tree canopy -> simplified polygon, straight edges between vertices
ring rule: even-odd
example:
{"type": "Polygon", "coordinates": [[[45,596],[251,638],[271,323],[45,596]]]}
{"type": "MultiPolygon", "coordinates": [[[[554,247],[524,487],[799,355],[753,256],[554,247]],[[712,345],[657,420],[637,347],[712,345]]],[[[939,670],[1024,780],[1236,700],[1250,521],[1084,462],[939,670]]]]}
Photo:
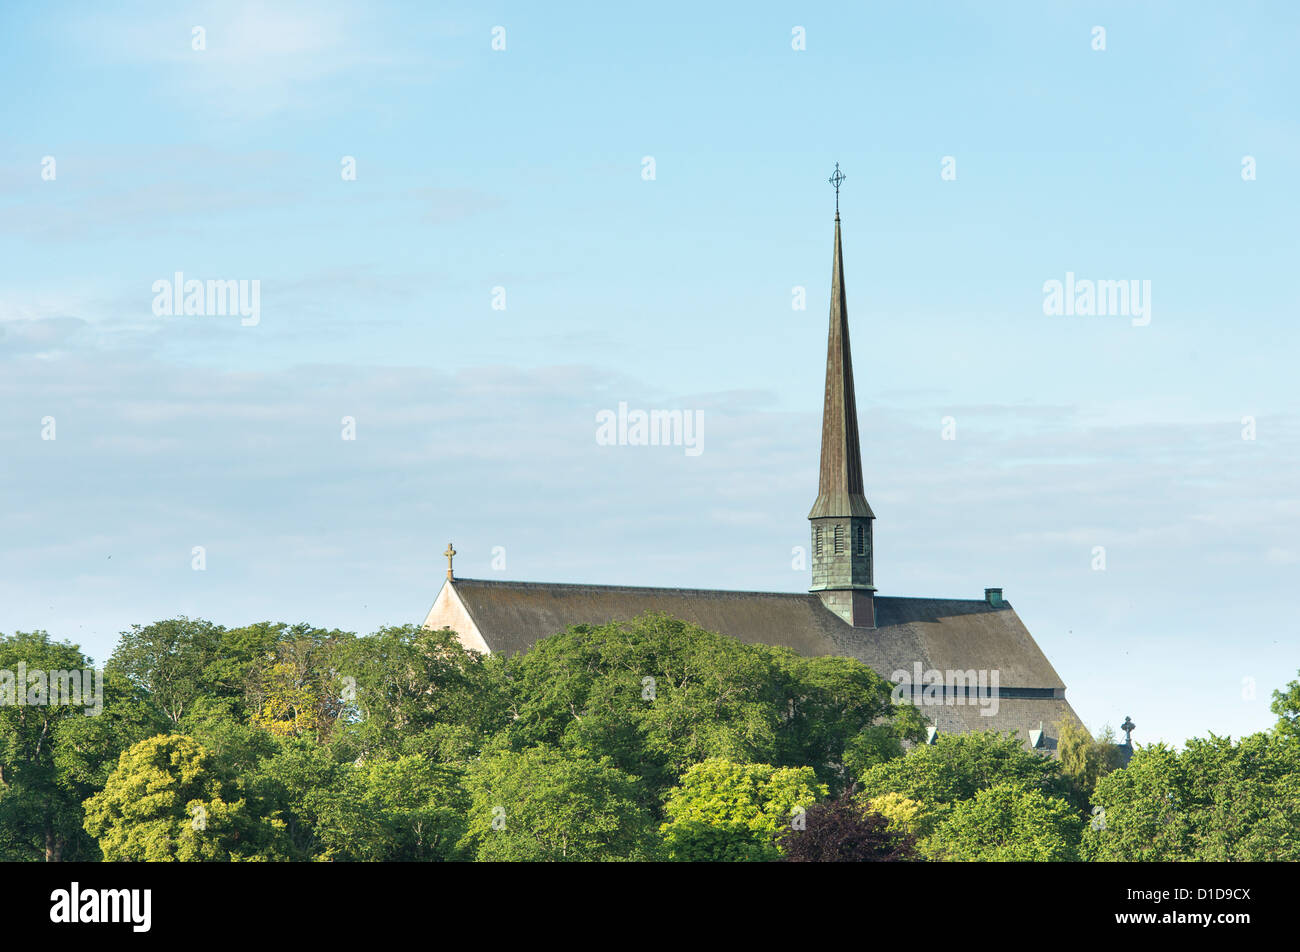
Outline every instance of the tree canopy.
{"type": "Polygon", "coordinates": [[[569,628],[508,659],[466,651],[454,633],[401,624],[364,635],[303,624],[260,622],[235,628],[184,616],[129,628],[104,666],[94,709],[48,703],[39,683],[17,703],[18,670],[71,671],[94,667],[77,646],[39,631],[0,636],[0,684],[14,683],[15,702],[0,705],[0,860],[626,861],[917,860],[1300,860],[1300,680],[1274,693],[1275,728],[1243,739],[1195,738],[1180,752],[1158,745],[1139,748],[1121,770],[1113,735],[1060,724],[1058,758],[1027,749],[1020,737],[993,733],[945,734],[926,744],[922,710],[891,699],[891,685],[855,659],[800,657],[784,649],[739,642],[658,613],[627,621],[569,628]]]}
{"type": "Polygon", "coordinates": [[[1181,753],[1159,743],[1137,749],[1127,767],[1108,774],[1098,782],[1094,796],[1097,812],[1084,834],[1083,847],[1088,859],[1116,861],[1297,861],[1300,854],[1300,739],[1284,730],[1251,735],[1236,742],[1216,736],[1190,739],[1181,753]]]}
{"type": "Polygon", "coordinates": [[[740,764],[722,759],[711,759],[691,766],[668,795],[665,810],[670,820],[661,827],[667,858],[680,861],[770,861],[780,857],[777,837],[785,828],[803,823],[807,809],[827,795],[827,786],[818,782],[812,768],[778,768],[765,764],[740,764]]]}

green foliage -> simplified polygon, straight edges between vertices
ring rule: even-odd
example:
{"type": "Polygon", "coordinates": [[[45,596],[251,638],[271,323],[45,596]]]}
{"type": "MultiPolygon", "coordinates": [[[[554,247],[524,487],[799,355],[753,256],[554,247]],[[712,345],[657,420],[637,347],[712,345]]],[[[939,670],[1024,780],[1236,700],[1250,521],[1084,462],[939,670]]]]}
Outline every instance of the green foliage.
{"type": "Polygon", "coordinates": [[[1069,798],[1077,810],[1085,811],[1091,803],[1090,798],[1098,780],[1121,765],[1121,750],[1116,744],[1113,731],[1107,727],[1094,739],[1084,726],[1071,719],[1058,724],[1058,755],[1069,798]]]}
{"type": "Polygon", "coordinates": [[[454,633],[446,630],[432,631],[416,625],[383,628],[370,636],[343,644],[336,660],[336,678],[355,686],[355,696],[342,714],[348,725],[344,741],[357,756],[419,754],[442,761],[473,755],[490,734],[505,724],[507,703],[500,680],[500,664],[486,665],[480,656],[463,648],[454,633]]]}
{"type": "MultiPolygon", "coordinates": [[[[1141,749],[1126,770],[1115,770],[1118,751],[1108,730],[1094,739],[1074,723],[1060,725],[1059,763],[999,734],[940,735],[935,745],[918,745],[926,727],[918,709],[890,701],[890,685],[857,660],[799,657],[784,649],[742,643],[654,613],[633,621],[571,628],[508,660],[464,650],[454,633],[406,624],[363,637],[304,624],[259,623],[230,630],[201,619],[173,618],[125,631],[103,675],[103,708],[88,718],[83,709],[42,703],[0,707],[0,860],[261,859],[368,861],[523,860],[891,860],[927,857],[971,860],[1139,859],[1300,860],[1300,680],[1274,694],[1275,730],[1236,742],[1213,736],[1190,741],[1182,754],[1158,746],[1141,749]]],[[[0,670],[87,670],[91,663],[76,646],[34,631],[0,638],[0,670]]]]}
{"type": "Polygon", "coordinates": [[[409,756],[343,767],[337,787],[324,790],[317,788],[309,794],[322,848],[319,859],[370,861],[380,860],[433,861],[460,858],[459,842],[467,830],[468,796],[460,783],[460,772],[429,762],[418,756],[409,756]]]}
{"type": "Polygon", "coordinates": [[[919,742],[925,735],[926,722],[913,705],[892,703],[891,685],[867,666],[851,658],[836,657],[801,658],[783,650],[778,655],[784,662],[789,718],[783,729],[783,764],[810,764],[837,792],[850,784],[866,767],[903,756],[903,741],[919,742]]]}
{"type": "Polygon", "coordinates": [[[534,747],[519,751],[499,750],[487,754],[469,770],[467,784],[472,798],[464,846],[481,861],[551,861],[640,860],[656,858],[658,844],[652,814],[643,806],[644,796],[635,778],[607,763],[550,748],[534,747]]]}
{"type": "Polygon", "coordinates": [[[1234,744],[1230,739],[1214,736],[1190,739],[1181,754],[1160,744],[1138,748],[1127,767],[1100,779],[1093,797],[1099,810],[1084,834],[1083,847],[1086,858],[1104,861],[1300,861],[1300,739],[1284,732],[1251,735],[1234,744]]]}
{"type": "Polygon", "coordinates": [[[173,725],[178,725],[188,706],[199,698],[229,696],[235,689],[221,677],[229,671],[229,665],[222,663],[220,653],[224,632],[222,627],[203,620],[180,617],[142,626],[136,625],[121,635],[108,667],[142,692],[173,725]]]}
{"type": "Polygon", "coordinates": [[[1278,733],[1300,738],[1300,680],[1292,680],[1282,689],[1274,692],[1271,707],[1271,711],[1279,717],[1275,729],[1278,733]]]}
{"type": "Polygon", "coordinates": [[[283,821],[287,852],[293,859],[314,859],[326,855],[326,846],[322,838],[333,796],[345,783],[344,776],[356,766],[350,762],[339,762],[334,751],[306,738],[290,738],[279,742],[277,749],[246,775],[246,788],[262,805],[263,815],[275,815],[283,821]]]}
{"type": "Polygon", "coordinates": [[[281,858],[277,842],[282,834],[282,823],[252,815],[235,782],[221,770],[214,756],[192,739],[181,735],[161,735],[139,742],[123,753],[103,790],[85,802],[85,830],[96,838],[106,861],[223,861],[260,858],[281,858]]]}
{"type": "Polygon", "coordinates": [[[859,791],[862,798],[888,816],[895,828],[905,828],[920,837],[920,852],[932,857],[972,858],[971,848],[953,846],[949,838],[971,827],[972,822],[991,823],[992,808],[1020,804],[1028,808],[1039,802],[1031,798],[1012,802],[1004,798],[980,801],[981,814],[971,815],[972,801],[994,787],[1011,786],[1040,796],[1054,804],[1070,790],[1062,776],[1060,762],[1025,749],[1018,737],[990,732],[977,732],[958,735],[939,734],[934,744],[916,746],[904,757],[871,767],[862,774],[859,791]],[[959,828],[945,825],[960,813],[959,828]]]}
{"type": "Polygon", "coordinates": [[[1013,782],[1057,796],[1064,791],[1058,762],[1041,754],[1028,751],[1014,735],[1003,735],[990,731],[961,734],[939,734],[934,744],[916,745],[906,756],[868,768],[860,777],[860,792],[868,798],[892,792],[929,804],[951,804],[974,797],[979,791],[1006,782],[1013,782]]]}
{"type": "Polygon", "coordinates": [[[712,759],[690,767],[668,797],[665,811],[671,820],[661,827],[667,859],[682,861],[761,861],[778,859],[777,833],[790,824],[797,809],[804,810],[827,795],[827,786],[818,782],[812,768],[778,768],[765,764],[740,764],[721,759],[712,759]]]}
{"type": "Polygon", "coordinates": [[[238,775],[253,770],[265,758],[273,755],[277,748],[277,738],[257,723],[240,716],[243,707],[235,698],[215,698],[201,697],[191,703],[179,726],[179,730],[212,753],[226,771],[238,775]]]}
{"type": "Polygon", "coordinates": [[[904,741],[919,742],[926,734],[926,722],[915,706],[903,704],[895,706],[890,722],[866,727],[846,743],[843,752],[843,773],[850,778],[860,777],[868,768],[902,757],[905,752],[904,741]]]}
{"type": "Polygon", "coordinates": [[[79,803],[92,793],[102,789],[120,754],[136,742],[166,731],[167,723],[144,694],[115,672],[109,671],[104,675],[103,708],[99,715],[87,717],[82,714],[60,718],[53,729],[53,756],[60,783],[75,794],[79,803]]]}
{"type": "Polygon", "coordinates": [[[891,792],[869,799],[866,804],[872,812],[878,813],[888,821],[890,828],[921,838],[929,835],[933,830],[937,818],[921,801],[909,798],[895,792],[891,792]]]}
{"type": "Polygon", "coordinates": [[[1072,861],[1077,859],[1082,820],[1067,800],[1047,795],[1041,790],[1014,783],[1003,783],[977,791],[971,799],[958,802],[920,847],[928,858],[939,860],[993,862],[1018,861],[1072,861]]]}
{"type": "MultiPolygon", "coordinates": [[[[82,829],[81,801],[102,778],[94,756],[116,756],[122,736],[149,728],[118,704],[118,691],[104,688],[106,710],[97,717],[87,717],[85,708],[59,704],[19,704],[0,706],[0,859],[12,861],[47,860],[97,860],[99,850],[82,829]]],[[[16,674],[20,663],[30,672],[79,671],[91,668],[91,662],[73,643],[53,641],[46,632],[17,633],[0,637],[0,669],[16,674]]],[[[28,688],[15,680],[11,690],[27,699],[28,688]]]]}
{"type": "MultiPolygon", "coordinates": [[[[845,658],[802,659],[788,650],[744,643],[662,615],[646,615],[632,622],[578,627],[538,642],[530,652],[507,661],[503,673],[511,698],[510,744],[517,749],[543,743],[607,759],[624,770],[641,776],[654,796],[662,796],[691,765],[713,758],[781,766],[810,766],[833,790],[846,784],[846,751],[885,746],[876,726],[892,729],[899,712],[892,704],[889,685],[864,664],[845,658]]],[[[904,712],[904,731],[916,730],[912,718],[904,712]]]]}
{"type": "Polygon", "coordinates": [[[338,662],[356,642],[353,635],[301,625],[293,626],[263,624],[228,634],[227,640],[242,643],[245,638],[260,649],[260,654],[237,666],[244,684],[244,702],[253,723],[277,737],[298,737],[308,733],[327,741],[345,711],[341,682],[336,670],[338,662]]]}

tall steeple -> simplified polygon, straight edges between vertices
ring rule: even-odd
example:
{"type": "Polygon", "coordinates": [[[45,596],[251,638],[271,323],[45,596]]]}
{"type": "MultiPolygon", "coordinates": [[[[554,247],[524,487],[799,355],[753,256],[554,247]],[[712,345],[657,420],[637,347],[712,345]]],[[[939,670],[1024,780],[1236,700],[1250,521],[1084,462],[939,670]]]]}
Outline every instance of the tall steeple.
{"type": "Polygon", "coordinates": [[[837,195],[818,498],[808,516],[812,526],[813,575],[811,591],[817,593],[826,607],[856,627],[875,627],[872,527],[874,516],[865,496],[851,357],[837,192],[844,178],[837,165],[831,180],[837,195]]]}

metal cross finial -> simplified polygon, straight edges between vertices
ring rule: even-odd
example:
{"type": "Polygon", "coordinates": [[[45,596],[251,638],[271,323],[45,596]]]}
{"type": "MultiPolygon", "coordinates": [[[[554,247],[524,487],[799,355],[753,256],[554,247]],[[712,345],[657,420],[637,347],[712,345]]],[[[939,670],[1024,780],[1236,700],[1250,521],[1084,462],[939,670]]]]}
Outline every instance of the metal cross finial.
{"type": "Polygon", "coordinates": [[[842,183],[847,177],[840,171],[838,162],[837,162],[833,173],[828,181],[834,186],[836,195],[836,212],[837,218],[839,213],[838,204],[839,190],[842,183]]]}
{"type": "Polygon", "coordinates": [[[448,564],[446,578],[449,580],[453,579],[453,574],[452,561],[456,552],[451,542],[449,542],[447,549],[443,554],[448,558],[448,564]]]}
{"type": "Polygon", "coordinates": [[[1131,732],[1135,729],[1137,725],[1133,723],[1130,717],[1126,715],[1125,721],[1121,726],[1121,730],[1124,730],[1126,735],[1125,746],[1131,746],[1131,732]]]}

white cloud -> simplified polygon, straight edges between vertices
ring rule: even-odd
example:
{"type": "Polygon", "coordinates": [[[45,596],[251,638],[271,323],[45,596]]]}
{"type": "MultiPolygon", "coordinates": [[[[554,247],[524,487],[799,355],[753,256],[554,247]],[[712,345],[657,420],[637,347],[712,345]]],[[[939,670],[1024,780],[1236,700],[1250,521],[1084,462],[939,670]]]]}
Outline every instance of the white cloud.
{"type": "Polygon", "coordinates": [[[194,102],[227,118],[264,119],[287,110],[333,111],[346,107],[347,87],[336,80],[411,82],[450,67],[448,61],[431,52],[440,39],[460,32],[455,26],[433,19],[421,10],[399,10],[378,5],[317,2],[262,3],[248,1],[197,3],[182,11],[96,14],[78,24],[75,32],[83,52],[116,63],[141,64],[158,70],[154,89],[194,102]],[[193,49],[193,28],[204,29],[204,50],[193,49]]]}

